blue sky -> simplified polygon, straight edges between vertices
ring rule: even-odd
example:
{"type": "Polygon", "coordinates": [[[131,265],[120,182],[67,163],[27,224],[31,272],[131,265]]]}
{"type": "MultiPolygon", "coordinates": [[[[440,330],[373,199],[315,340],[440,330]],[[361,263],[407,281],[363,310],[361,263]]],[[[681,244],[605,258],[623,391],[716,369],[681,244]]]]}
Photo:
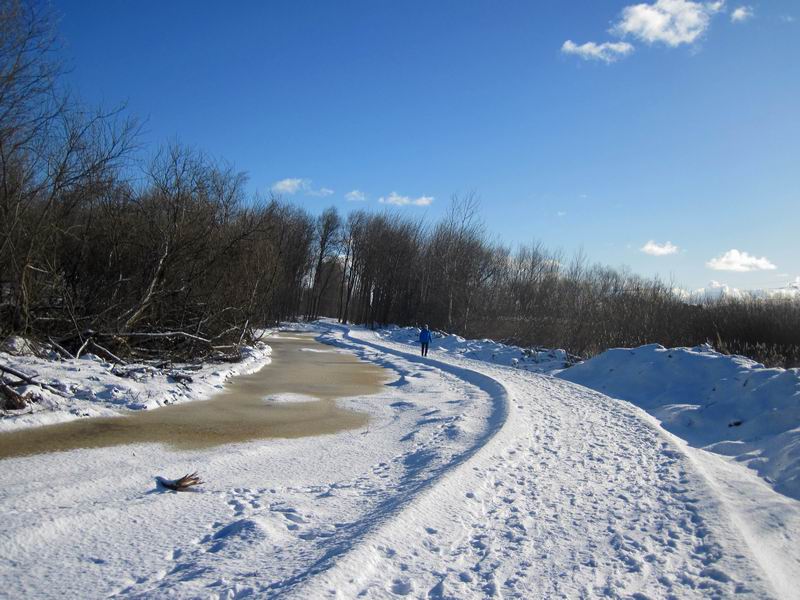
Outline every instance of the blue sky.
{"type": "Polygon", "coordinates": [[[249,173],[251,188],[266,194],[277,185],[286,198],[315,212],[327,206],[396,210],[433,220],[443,213],[453,193],[477,192],[488,229],[507,245],[536,240],[569,253],[582,247],[592,260],[660,276],[694,290],[715,280],[740,288],[776,288],[800,276],[800,5],[793,0],[750,2],[693,2],[689,0],[505,2],[187,2],[55,1],[70,86],[88,103],[112,106],[126,101],[130,112],[146,119],[145,145],[177,139],[226,160],[249,173]]]}

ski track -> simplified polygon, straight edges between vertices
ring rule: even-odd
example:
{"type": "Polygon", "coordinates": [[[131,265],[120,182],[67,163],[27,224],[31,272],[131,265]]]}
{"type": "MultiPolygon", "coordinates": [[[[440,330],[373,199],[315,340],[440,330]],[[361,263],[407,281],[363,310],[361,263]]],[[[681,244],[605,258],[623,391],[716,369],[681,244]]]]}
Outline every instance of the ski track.
{"type": "MultiPolygon", "coordinates": [[[[764,598],[776,596],[750,551],[703,477],[676,442],[637,408],[562,380],[433,352],[427,360],[409,352],[409,346],[380,339],[371,332],[328,324],[321,340],[392,370],[397,377],[382,396],[339,404],[375,413],[367,430],[316,438],[241,445],[232,450],[198,453],[209,481],[222,482],[195,494],[140,494],[133,483],[114,492],[117,475],[104,469],[141,463],[112,455],[90,479],[75,478],[81,466],[66,467],[53,484],[21,483],[0,496],[1,507],[29,504],[26,510],[9,509],[10,524],[0,529],[0,548],[7,557],[0,562],[0,588],[11,597],[59,597],[66,593],[45,585],[71,566],[81,572],[65,583],[67,596],[81,589],[81,597],[158,598],[564,598],[764,598]],[[121,518],[146,525],[144,532],[116,527],[121,518]],[[124,556],[102,556],[103,542],[123,551],[124,556]],[[245,486],[225,487],[227,481],[247,481],[245,486]],[[87,539],[70,541],[84,527],[87,539]],[[25,515],[33,510],[39,518],[32,524],[25,515]],[[114,567],[112,576],[102,575],[106,565],[114,567]]],[[[40,479],[51,460],[47,456],[13,464],[11,477],[28,469],[40,479]]],[[[144,457],[161,457],[164,451],[135,447],[144,457]]],[[[82,459],[101,456],[96,452],[80,451],[82,459]]]]}

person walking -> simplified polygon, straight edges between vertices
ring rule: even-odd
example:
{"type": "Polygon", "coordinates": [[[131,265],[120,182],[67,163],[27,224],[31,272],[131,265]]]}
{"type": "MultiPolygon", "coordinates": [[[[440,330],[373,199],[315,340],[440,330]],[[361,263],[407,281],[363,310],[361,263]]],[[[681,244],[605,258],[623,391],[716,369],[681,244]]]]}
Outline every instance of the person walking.
{"type": "Polygon", "coordinates": [[[422,328],[419,336],[419,340],[421,345],[421,354],[423,357],[427,356],[428,348],[432,338],[432,335],[427,324],[422,328]]]}

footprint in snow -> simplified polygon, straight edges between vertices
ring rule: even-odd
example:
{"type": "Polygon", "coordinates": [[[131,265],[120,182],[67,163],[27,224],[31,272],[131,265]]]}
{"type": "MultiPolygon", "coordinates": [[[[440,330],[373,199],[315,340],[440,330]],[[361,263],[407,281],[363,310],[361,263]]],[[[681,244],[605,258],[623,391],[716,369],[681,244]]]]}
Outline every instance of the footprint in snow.
{"type": "Polygon", "coordinates": [[[303,524],[307,522],[304,518],[298,515],[291,512],[283,512],[283,516],[288,520],[294,523],[303,524]]]}
{"type": "Polygon", "coordinates": [[[400,409],[407,409],[414,408],[415,404],[412,403],[407,401],[397,401],[390,404],[389,405],[390,407],[400,409]]]}
{"type": "Polygon", "coordinates": [[[407,580],[395,579],[392,583],[390,590],[393,594],[400,595],[404,596],[410,594],[413,589],[411,583],[407,580]]]}

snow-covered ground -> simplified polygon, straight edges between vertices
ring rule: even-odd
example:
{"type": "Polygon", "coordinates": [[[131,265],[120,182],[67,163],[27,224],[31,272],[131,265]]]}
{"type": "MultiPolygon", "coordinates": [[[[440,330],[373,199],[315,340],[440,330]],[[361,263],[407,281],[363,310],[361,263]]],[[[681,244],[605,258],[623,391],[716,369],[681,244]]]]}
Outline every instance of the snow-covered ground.
{"type": "MultiPolygon", "coordinates": [[[[753,469],[778,491],[800,501],[800,369],[767,368],[745,357],[724,355],[705,345],[692,348],[668,348],[655,344],[632,349],[611,349],[592,359],[579,363],[562,350],[527,349],[487,340],[466,340],[456,335],[435,332],[431,347],[443,353],[555,376],[635,404],[657,418],[661,426],[693,446],[726,456],[753,469]]],[[[420,329],[391,327],[377,333],[382,339],[415,346],[420,329]]]]}
{"type": "Polygon", "coordinates": [[[490,341],[436,340],[427,359],[419,358],[409,330],[374,332],[326,324],[320,332],[324,342],[390,369],[392,380],[378,395],[341,400],[338,404],[371,414],[366,428],[322,437],[252,442],[203,451],[174,452],[152,444],[6,459],[0,472],[0,589],[10,597],[113,597],[480,598],[631,597],[635,598],[796,597],[800,584],[800,553],[792,539],[800,529],[800,502],[775,492],[749,469],[729,459],[693,447],[660,427],[656,419],[637,406],[544,373],[564,368],[566,354],[544,352],[526,355],[490,341]],[[154,486],[155,475],[178,475],[198,469],[207,483],[195,493],[166,493],[154,486]]]}
{"type": "Polygon", "coordinates": [[[800,369],[767,368],[747,358],[720,354],[709,346],[667,349],[657,344],[631,349],[613,349],[561,373],[559,377],[595,389],[613,397],[630,401],[654,415],[665,428],[694,446],[732,457],[755,470],[779,491],[800,501],[800,369]]]}
{"type": "MultiPolygon", "coordinates": [[[[494,341],[490,339],[466,339],[457,335],[433,330],[433,339],[430,345],[431,349],[466,358],[499,365],[508,366],[527,371],[550,374],[555,373],[580,361],[580,358],[569,355],[566,351],[560,349],[534,348],[523,348],[494,341]]],[[[417,347],[420,328],[391,326],[385,329],[380,329],[375,333],[383,340],[417,347]]]]}
{"type": "Polygon", "coordinates": [[[125,410],[143,410],[191,400],[205,399],[222,389],[224,382],[232,376],[254,372],[269,363],[270,347],[262,343],[243,349],[243,360],[235,363],[173,364],[159,368],[151,364],[135,363],[113,364],[94,354],[87,353],[76,359],[65,359],[53,351],[47,358],[40,358],[28,352],[25,343],[15,343],[5,351],[0,351],[0,362],[59,390],[63,396],[36,385],[24,385],[15,389],[24,396],[30,394],[36,399],[21,411],[6,411],[0,419],[0,432],[67,421],[83,417],[114,416],[125,410]]]}

